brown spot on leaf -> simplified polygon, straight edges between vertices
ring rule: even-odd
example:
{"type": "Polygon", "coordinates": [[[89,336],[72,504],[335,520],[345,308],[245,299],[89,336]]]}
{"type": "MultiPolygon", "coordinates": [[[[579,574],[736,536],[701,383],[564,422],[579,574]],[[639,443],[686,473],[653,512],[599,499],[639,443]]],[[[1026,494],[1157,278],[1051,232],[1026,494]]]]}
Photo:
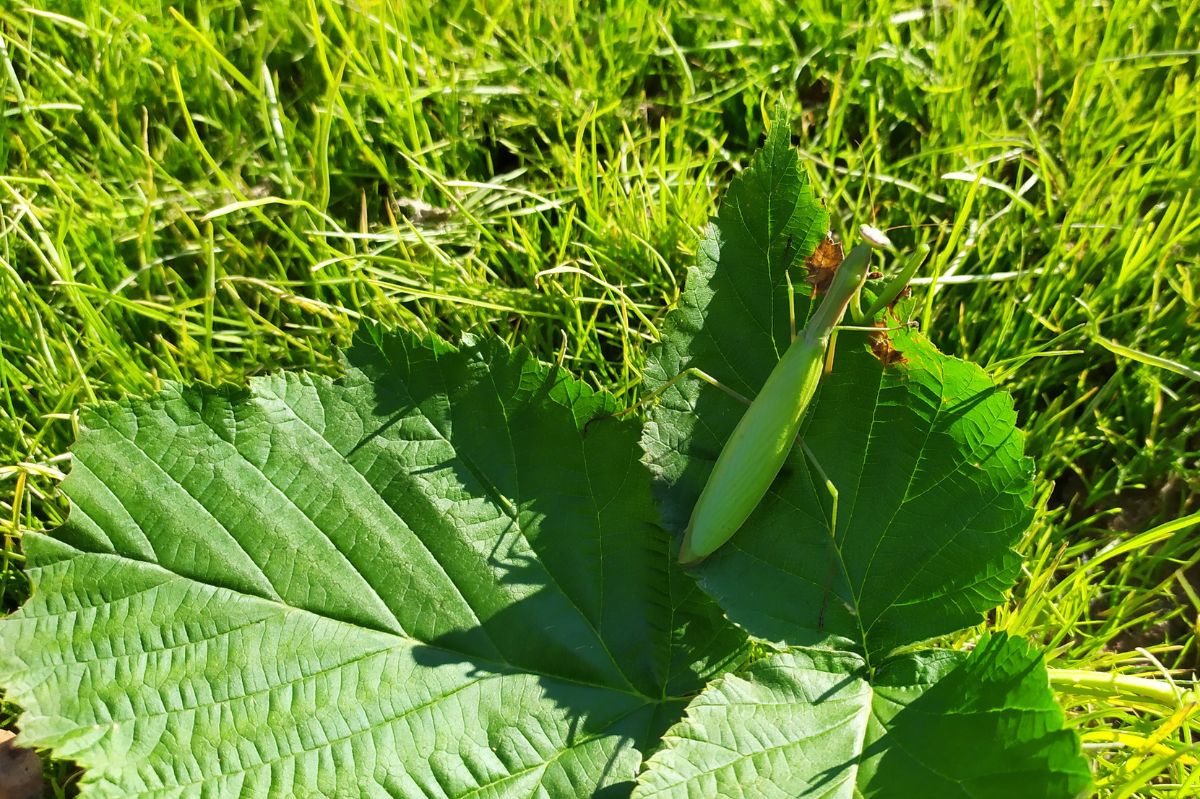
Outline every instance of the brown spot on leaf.
{"type": "Polygon", "coordinates": [[[830,231],[805,262],[808,268],[807,280],[813,287],[814,298],[827,291],[837,269],[844,259],[843,247],[837,237],[830,231]]]}
{"type": "Polygon", "coordinates": [[[906,364],[907,360],[900,351],[896,350],[887,332],[887,323],[883,321],[877,321],[874,326],[880,330],[868,334],[872,352],[877,359],[883,364],[885,368],[899,364],[906,364]]]}

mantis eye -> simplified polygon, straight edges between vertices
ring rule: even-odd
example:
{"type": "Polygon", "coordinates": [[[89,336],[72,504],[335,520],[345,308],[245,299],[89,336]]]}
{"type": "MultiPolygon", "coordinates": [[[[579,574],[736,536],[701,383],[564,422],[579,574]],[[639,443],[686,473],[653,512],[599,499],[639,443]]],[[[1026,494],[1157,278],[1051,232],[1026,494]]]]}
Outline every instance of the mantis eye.
{"type": "Polygon", "coordinates": [[[876,249],[896,250],[894,246],[890,240],[884,232],[872,226],[863,224],[859,229],[860,233],[870,246],[876,249]]]}

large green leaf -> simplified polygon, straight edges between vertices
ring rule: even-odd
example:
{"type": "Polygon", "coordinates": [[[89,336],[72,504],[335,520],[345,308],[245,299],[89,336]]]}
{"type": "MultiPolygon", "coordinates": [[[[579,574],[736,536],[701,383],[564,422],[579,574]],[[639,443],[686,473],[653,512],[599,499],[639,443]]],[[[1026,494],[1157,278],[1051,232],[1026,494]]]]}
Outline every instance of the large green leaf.
{"type": "Polygon", "coordinates": [[[375,333],[352,350],[344,379],[283,374],[253,381],[249,389],[169,387],[155,397],[102,406],[86,412],[65,491],[72,503],[70,521],[52,537],[30,535],[24,540],[35,595],[20,612],[0,623],[0,682],[23,707],[22,739],[81,762],[90,796],[585,796],[608,786],[627,794],[644,753],[707,680],[744,652],[744,640],[673,565],[668,536],[657,527],[648,473],[638,459],[637,426],[607,418],[615,404],[560,372],[493,342],[456,349],[375,333]]]}
{"type": "MultiPolygon", "coordinates": [[[[977,623],[1014,581],[1019,562],[1011,549],[1031,519],[1032,465],[1024,456],[1011,402],[978,367],[941,354],[917,333],[894,332],[892,340],[908,361],[885,368],[872,354],[863,333],[845,332],[840,338],[832,373],[823,378],[800,433],[839,495],[835,529],[832,499],[820,475],[797,445],[766,498],[732,540],[696,569],[697,579],[734,619],[755,635],[793,645],[831,644],[859,651],[873,663],[888,651],[977,623]]],[[[706,237],[679,306],[667,319],[663,341],[650,356],[647,382],[652,389],[693,366],[746,396],[754,396],[790,343],[787,284],[804,285],[803,256],[811,252],[828,219],[802,173],[784,125],[777,121],[763,152],[735,183],[706,237]]],[[[720,451],[744,411],[744,406],[698,379],[681,379],[664,392],[645,429],[643,445],[658,482],[667,527],[680,533],[720,451]]],[[[801,324],[808,310],[807,297],[797,296],[797,316],[801,324]]]]}
{"type": "Polygon", "coordinates": [[[1074,734],[1062,729],[1064,715],[1055,702],[1041,661],[1024,642],[1001,635],[984,639],[970,655],[933,651],[896,658],[872,674],[858,654],[801,649],[756,663],[745,676],[724,677],[692,703],[684,720],[665,735],[663,749],[650,760],[634,794],[637,799],[686,799],[697,796],[798,797],[829,799],[1014,799],[1061,799],[1075,796],[1088,787],[1089,774],[1074,734]]]}

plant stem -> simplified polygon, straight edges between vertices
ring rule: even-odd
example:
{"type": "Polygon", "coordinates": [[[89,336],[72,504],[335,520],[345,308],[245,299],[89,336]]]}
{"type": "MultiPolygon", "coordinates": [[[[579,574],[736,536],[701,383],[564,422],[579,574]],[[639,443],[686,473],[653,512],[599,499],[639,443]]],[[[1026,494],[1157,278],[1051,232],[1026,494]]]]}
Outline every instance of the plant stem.
{"type": "Polygon", "coordinates": [[[1108,697],[1116,695],[1133,696],[1149,700],[1174,709],[1198,699],[1193,691],[1185,691],[1165,681],[1106,672],[1070,669],[1048,669],[1052,687],[1062,693],[1087,696],[1108,697]]]}

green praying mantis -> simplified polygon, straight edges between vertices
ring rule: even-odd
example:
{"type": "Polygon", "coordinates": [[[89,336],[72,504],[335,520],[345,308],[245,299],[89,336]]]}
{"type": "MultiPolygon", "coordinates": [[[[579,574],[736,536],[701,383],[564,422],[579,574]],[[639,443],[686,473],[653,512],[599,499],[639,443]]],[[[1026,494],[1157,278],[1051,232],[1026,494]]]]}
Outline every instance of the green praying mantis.
{"type": "MultiPolygon", "coordinates": [[[[792,341],[722,449],[690,516],[678,557],[679,563],[692,566],[711,554],[734,535],[765,496],[785,462],[825,370],[838,329],[880,330],[871,326],[877,314],[893,302],[928,255],[929,246],[921,246],[894,277],[882,284],[868,308],[862,308],[862,294],[868,278],[873,249],[895,249],[884,233],[865,224],[859,228],[863,238],[838,265],[823,299],[801,332],[793,330],[792,341]],[[856,326],[843,327],[840,322],[848,309],[856,326]]],[[[836,525],[836,490],[828,480],[824,481],[834,497],[834,517],[836,525]]],[[[701,373],[702,379],[724,389],[715,379],[701,373]]]]}

